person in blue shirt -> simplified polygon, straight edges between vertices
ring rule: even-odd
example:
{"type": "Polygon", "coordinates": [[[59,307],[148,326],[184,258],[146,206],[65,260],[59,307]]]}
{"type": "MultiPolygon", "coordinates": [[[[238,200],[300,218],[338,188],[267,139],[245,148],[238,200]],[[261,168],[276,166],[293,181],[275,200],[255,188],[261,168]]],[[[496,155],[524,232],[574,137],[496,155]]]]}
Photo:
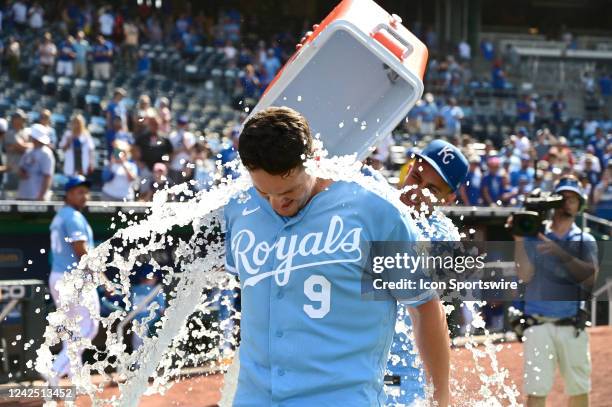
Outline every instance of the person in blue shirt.
{"type": "MultiPolygon", "coordinates": [[[[252,179],[253,187],[232,200],[225,208],[226,270],[239,276],[241,289],[241,336],[238,383],[233,406],[285,405],[300,406],[328,405],[379,406],[385,402],[383,378],[397,313],[397,299],[402,295],[396,290],[380,290],[381,300],[371,301],[362,298],[364,287],[373,287],[374,277],[363,262],[362,246],[368,241],[419,241],[420,234],[415,224],[395,205],[356,183],[319,178],[305,171],[304,160],[313,156],[313,137],[306,119],[291,108],[270,107],[255,114],[246,122],[240,136],[239,154],[252,179]]],[[[434,398],[441,406],[449,404],[449,347],[444,313],[435,293],[427,291],[406,301],[412,313],[416,342],[434,388],[434,398]]]]}
{"type": "Polygon", "coordinates": [[[75,40],[70,34],[59,46],[59,52],[57,65],[56,70],[58,75],[73,76],[74,74],[74,62],[76,58],[76,53],[75,40]]]}
{"type": "Polygon", "coordinates": [[[484,205],[489,206],[494,206],[499,204],[498,202],[505,191],[503,177],[500,173],[500,161],[499,157],[491,157],[487,159],[488,171],[482,179],[481,192],[484,205]]]}
{"type": "Polygon", "coordinates": [[[119,117],[121,120],[122,125],[122,129],[127,129],[128,125],[127,120],[127,109],[123,101],[124,97],[125,99],[126,92],[124,89],[119,87],[114,90],[112,100],[108,103],[105,114],[106,120],[106,130],[111,130],[113,127],[113,122],[114,118],[119,117]]]}
{"type": "Polygon", "coordinates": [[[105,39],[103,35],[98,35],[94,44],[91,47],[93,63],[93,75],[94,79],[105,80],[109,80],[111,73],[111,67],[113,56],[113,44],[105,39]]]}
{"type": "MultiPolygon", "coordinates": [[[[402,201],[410,207],[427,209],[419,220],[418,225],[426,240],[458,242],[460,237],[457,229],[448,218],[434,208],[437,206],[454,203],[456,194],[468,174],[468,161],[459,149],[446,141],[434,140],[416,156],[416,161],[406,178],[403,188],[407,190],[402,196],[402,201]],[[431,195],[424,195],[423,190],[428,190],[431,195]]],[[[421,368],[417,366],[416,353],[409,332],[412,325],[409,311],[403,306],[399,306],[395,332],[387,368],[392,373],[389,381],[394,384],[387,386],[387,406],[404,406],[413,404],[416,400],[425,398],[424,386],[425,382],[425,375],[421,368]]],[[[442,249],[437,245],[432,250],[442,249]]],[[[436,255],[433,251],[429,255],[436,255]]]]}
{"type": "Polygon", "coordinates": [[[469,158],[469,167],[465,182],[459,189],[459,194],[462,204],[468,206],[478,206],[482,204],[481,194],[482,172],[480,166],[481,158],[476,155],[469,158]]]}
{"type": "Polygon", "coordinates": [[[580,300],[587,298],[597,276],[598,266],[597,243],[591,234],[580,229],[575,223],[575,219],[585,205],[586,198],[578,180],[572,176],[565,176],[555,185],[554,193],[563,197],[563,205],[554,210],[552,219],[546,226],[544,233],[540,233],[535,237],[513,236],[515,241],[515,258],[519,278],[526,283],[524,313],[524,321],[533,321],[524,333],[524,385],[528,406],[544,406],[553,384],[557,363],[565,382],[565,390],[569,397],[569,406],[588,406],[588,394],[590,390],[590,364],[588,334],[583,328],[587,315],[580,300]]]}
{"type": "Polygon", "coordinates": [[[520,169],[510,172],[510,185],[513,187],[518,187],[521,178],[526,178],[529,185],[533,183],[535,176],[535,171],[532,165],[531,157],[527,154],[523,154],[521,157],[521,165],[520,169]]]}
{"type": "MultiPolygon", "coordinates": [[[[52,297],[58,310],[62,301],[58,285],[62,281],[64,274],[75,268],[78,264],[79,260],[93,248],[93,235],[92,230],[86,219],[81,212],[88,203],[90,183],[81,175],[74,177],[70,177],[65,185],[65,204],[57,213],[53,219],[50,228],[52,265],[49,280],[49,286],[52,297]]],[[[78,304],[68,303],[67,317],[71,319],[80,319],[80,335],[93,341],[98,331],[98,322],[94,317],[99,315],[100,304],[96,289],[89,292],[83,292],[78,304]],[[92,316],[90,310],[96,311],[98,315],[92,316]]],[[[75,374],[70,369],[70,363],[67,352],[67,344],[63,342],[62,350],[57,356],[53,363],[53,371],[56,376],[47,378],[50,384],[56,384],[62,376],[75,374]]]]}

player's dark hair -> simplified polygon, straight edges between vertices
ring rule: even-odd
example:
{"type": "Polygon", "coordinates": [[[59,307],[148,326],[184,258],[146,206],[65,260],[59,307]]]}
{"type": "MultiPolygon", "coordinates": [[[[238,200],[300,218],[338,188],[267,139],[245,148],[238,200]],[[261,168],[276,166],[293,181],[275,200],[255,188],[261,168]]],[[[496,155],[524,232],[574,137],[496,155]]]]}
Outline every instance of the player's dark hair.
{"type": "Polygon", "coordinates": [[[287,107],[270,107],[253,115],[245,124],[239,139],[239,145],[238,149],[242,163],[248,170],[255,170],[260,169],[272,175],[286,175],[292,170],[303,165],[304,160],[311,157],[313,148],[311,131],[308,122],[299,112],[287,107]]]}

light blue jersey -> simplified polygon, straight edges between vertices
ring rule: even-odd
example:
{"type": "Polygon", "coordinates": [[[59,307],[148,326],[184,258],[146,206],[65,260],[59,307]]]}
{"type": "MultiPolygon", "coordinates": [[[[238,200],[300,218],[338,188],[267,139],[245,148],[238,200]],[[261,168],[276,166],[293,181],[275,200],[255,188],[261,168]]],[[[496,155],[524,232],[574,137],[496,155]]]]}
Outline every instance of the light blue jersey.
{"type": "Polygon", "coordinates": [[[77,265],[79,260],[75,255],[72,243],[78,241],[86,241],[86,244],[89,249],[93,248],[93,231],[82,213],[69,206],[64,206],[56,214],[50,226],[51,240],[52,266],[51,271],[62,273],[68,271],[77,265]]]}
{"type": "Polygon", "coordinates": [[[402,216],[399,210],[379,196],[354,183],[334,181],[328,189],[319,193],[295,216],[288,218],[278,216],[253,187],[242,198],[233,200],[225,207],[226,235],[226,268],[240,276],[242,305],[241,328],[240,370],[234,406],[379,406],[384,404],[383,378],[396,318],[396,300],[391,293],[385,294],[387,300],[371,301],[362,299],[362,278],[372,286],[373,276],[364,270],[368,241],[420,241],[418,227],[402,216]]]}
{"type": "MultiPolygon", "coordinates": [[[[407,307],[400,303],[398,309],[396,327],[387,368],[392,376],[400,376],[400,386],[387,386],[388,393],[387,406],[395,406],[412,405],[418,398],[425,399],[424,389],[425,381],[424,371],[416,360],[417,350],[411,337],[412,326],[407,307]]],[[[427,219],[422,220],[416,223],[426,241],[459,241],[460,237],[456,228],[448,218],[437,210],[427,219]]]]}

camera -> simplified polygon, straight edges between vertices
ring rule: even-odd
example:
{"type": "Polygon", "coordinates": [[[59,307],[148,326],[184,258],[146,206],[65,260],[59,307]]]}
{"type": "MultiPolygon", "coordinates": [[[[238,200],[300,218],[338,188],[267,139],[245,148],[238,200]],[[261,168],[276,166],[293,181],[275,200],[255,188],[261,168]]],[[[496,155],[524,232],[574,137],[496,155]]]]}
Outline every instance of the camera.
{"type": "Polygon", "coordinates": [[[553,195],[549,193],[545,193],[538,189],[536,189],[525,199],[524,206],[522,210],[513,215],[512,226],[512,235],[536,237],[539,233],[544,231],[544,222],[547,218],[549,210],[562,207],[563,203],[563,197],[558,195],[553,195]]]}

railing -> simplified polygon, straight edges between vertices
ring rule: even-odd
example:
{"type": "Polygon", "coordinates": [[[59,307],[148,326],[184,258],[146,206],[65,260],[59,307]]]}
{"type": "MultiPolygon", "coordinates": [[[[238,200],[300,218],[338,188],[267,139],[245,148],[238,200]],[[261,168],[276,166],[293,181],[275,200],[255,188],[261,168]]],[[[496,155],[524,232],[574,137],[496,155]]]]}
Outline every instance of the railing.
{"type": "Polygon", "coordinates": [[[132,310],[128,314],[119,324],[117,328],[117,332],[118,338],[119,343],[123,343],[124,332],[125,326],[129,323],[150,304],[157,295],[162,289],[162,285],[156,285],[151,291],[141,302],[137,304],[133,304],[132,310]]]}
{"type": "Polygon", "coordinates": [[[596,326],[596,316],[598,297],[607,292],[608,310],[608,325],[612,325],[612,278],[607,278],[605,284],[593,293],[593,298],[591,301],[591,306],[592,326],[596,326]]]}

